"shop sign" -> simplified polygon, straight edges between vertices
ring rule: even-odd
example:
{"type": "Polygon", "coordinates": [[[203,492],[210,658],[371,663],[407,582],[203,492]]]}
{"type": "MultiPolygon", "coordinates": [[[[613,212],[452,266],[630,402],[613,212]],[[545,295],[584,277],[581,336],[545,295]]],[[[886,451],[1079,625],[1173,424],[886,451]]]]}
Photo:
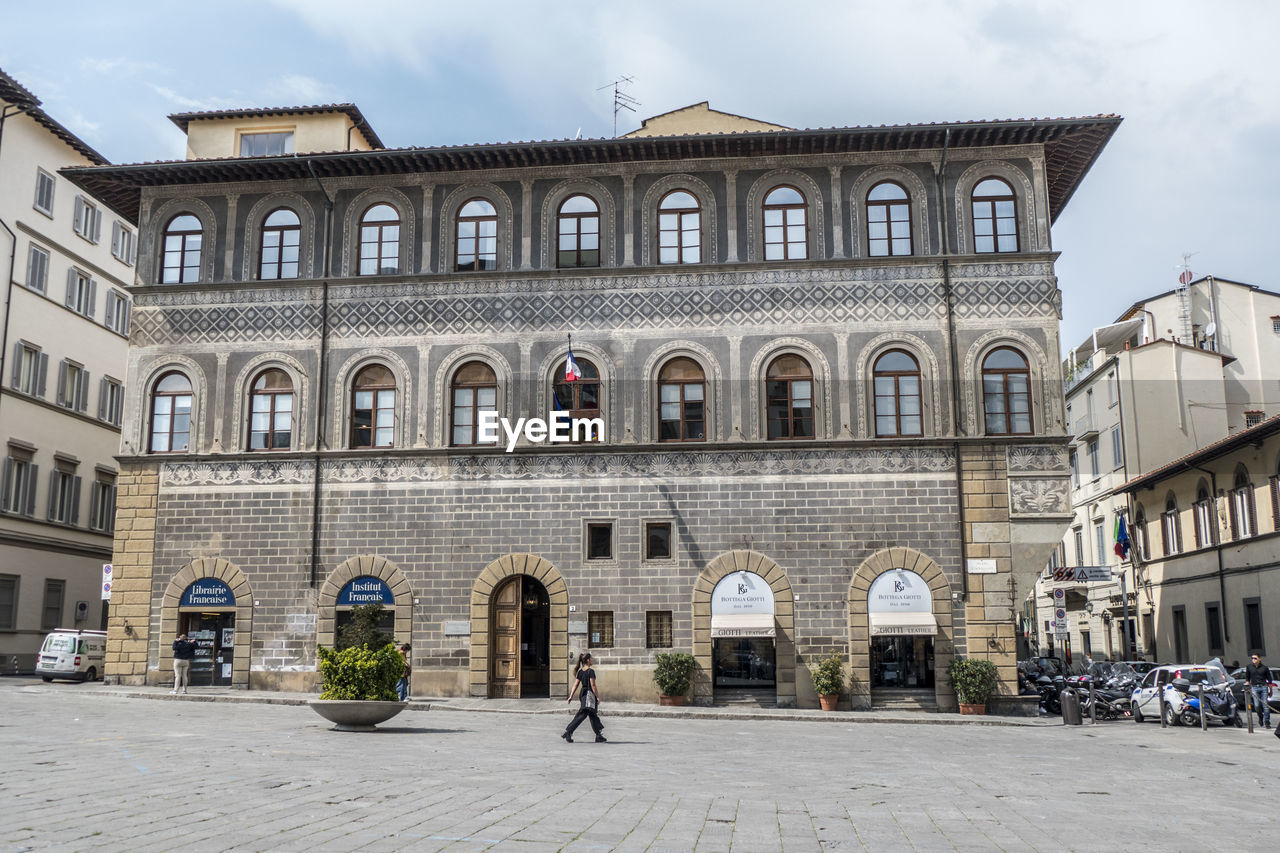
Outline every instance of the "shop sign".
{"type": "Polygon", "coordinates": [[[868,593],[868,613],[932,613],[932,595],[926,582],[916,573],[900,569],[881,574],[872,584],[868,593]]]}
{"type": "Polygon", "coordinates": [[[214,578],[203,578],[190,585],[185,591],[180,602],[181,607],[234,607],[236,603],[234,596],[226,583],[214,578]]]}
{"type": "Polygon", "coordinates": [[[711,603],[711,615],[728,615],[757,614],[772,615],[774,611],[774,596],[771,587],[760,575],[743,571],[728,575],[719,582],[713,591],[711,603]]]}
{"type": "Polygon", "coordinates": [[[336,605],[340,607],[360,606],[374,604],[394,605],[394,598],[387,584],[379,578],[368,576],[362,576],[354,579],[344,586],[338,596],[336,605]]]}

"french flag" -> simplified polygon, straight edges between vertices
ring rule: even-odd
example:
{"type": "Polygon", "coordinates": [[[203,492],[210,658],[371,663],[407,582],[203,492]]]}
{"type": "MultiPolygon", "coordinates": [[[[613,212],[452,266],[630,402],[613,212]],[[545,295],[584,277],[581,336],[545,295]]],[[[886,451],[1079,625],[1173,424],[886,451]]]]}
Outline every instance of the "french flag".
{"type": "Polygon", "coordinates": [[[574,357],[571,346],[568,351],[565,368],[565,381],[570,382],[575,381],[582,378],[582,372],[574,357]]]}

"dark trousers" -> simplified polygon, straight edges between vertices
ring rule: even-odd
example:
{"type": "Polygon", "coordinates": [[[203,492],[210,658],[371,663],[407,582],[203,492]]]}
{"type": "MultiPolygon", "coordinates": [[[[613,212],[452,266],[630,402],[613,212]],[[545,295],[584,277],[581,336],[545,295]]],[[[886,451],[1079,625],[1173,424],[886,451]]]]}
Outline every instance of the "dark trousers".
{"type": "Polygon", "coordinates": [[[598,713],[594,710],[589,710],[584,707],[580,707],[580,709],[566,729],[566,734],[571,736],[576,729],[584,720],[589,718],[591,727],[596,736],[599,736],[605,728],[599,718],[598,713]]]}

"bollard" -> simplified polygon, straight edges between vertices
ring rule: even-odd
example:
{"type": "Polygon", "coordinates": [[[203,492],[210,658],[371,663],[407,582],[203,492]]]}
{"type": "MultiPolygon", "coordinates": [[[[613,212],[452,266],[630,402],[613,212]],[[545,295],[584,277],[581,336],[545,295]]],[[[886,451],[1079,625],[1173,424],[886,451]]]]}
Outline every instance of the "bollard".
{"type": "Polygon", "coordinates": [[[1201,730],[1206,732],[1207,728],[1204,684],[1203,682],[1198,685],[1200,724],[1201,730]]]}
{"type": "Polygon", "coordinates": [[[1165,703],[1163,687],[1158,687],[1158,701],[1160,721],[1162,729],[1167,728],[1167,724],[1165,710],[1165,703]]]}
{"type": "Polygon", "coordinates": [[[1089,683],[1089,698],[1091,722],[1092,725],[1096,725],[1097,720],[1096,707],[1096,694],[1094,682],[1092,678],[1089,683]]]}
{"type": "Polygon", "coordinates": [[[1253,710],[1253,696],[1251,684],[1246,684],[1246,713],[1248,721],[1248,731],[1250,734],[1254,733],[1253,710]]]}

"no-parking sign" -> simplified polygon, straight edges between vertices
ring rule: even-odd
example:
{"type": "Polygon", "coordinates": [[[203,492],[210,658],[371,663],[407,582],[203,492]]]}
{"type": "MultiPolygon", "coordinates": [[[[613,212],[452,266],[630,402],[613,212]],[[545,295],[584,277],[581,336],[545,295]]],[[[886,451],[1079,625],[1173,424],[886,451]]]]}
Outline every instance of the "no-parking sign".
{"type": "Polygon", "coordinates": [[[102,569],[103,573],[102,582],[102,590],[101,597],[103,601],[109,601],[111,596],[113,568],[112,564],[103,564],[102,569]]]}

